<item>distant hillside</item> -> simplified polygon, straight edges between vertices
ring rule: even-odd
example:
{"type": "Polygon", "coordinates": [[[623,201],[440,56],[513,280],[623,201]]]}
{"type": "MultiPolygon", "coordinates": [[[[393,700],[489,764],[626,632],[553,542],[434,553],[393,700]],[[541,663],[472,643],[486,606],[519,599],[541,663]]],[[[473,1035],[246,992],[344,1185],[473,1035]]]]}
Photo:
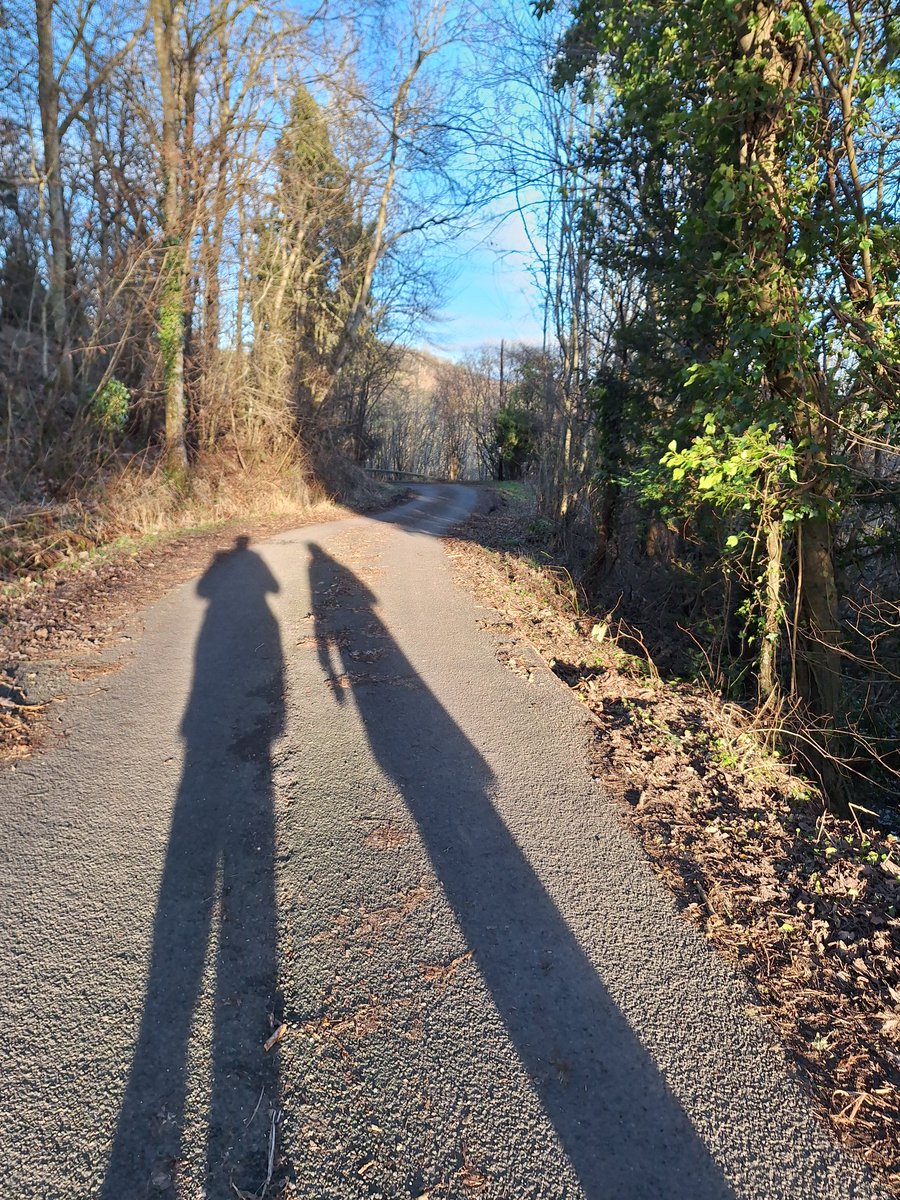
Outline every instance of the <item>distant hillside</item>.
{"type": "Polygon", "coordinates": [[[429,397],[436,391],[440,371],[448,366],[446,361],[426,351],[410,348],[405,351],[397,382],[422,398],[429,397]]]}

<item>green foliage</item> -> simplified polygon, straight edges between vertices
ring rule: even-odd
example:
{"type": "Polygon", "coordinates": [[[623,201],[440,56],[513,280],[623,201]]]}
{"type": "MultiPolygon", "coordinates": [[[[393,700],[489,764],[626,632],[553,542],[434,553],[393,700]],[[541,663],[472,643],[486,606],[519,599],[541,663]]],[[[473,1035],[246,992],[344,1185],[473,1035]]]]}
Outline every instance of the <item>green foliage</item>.
{"type": "MultiPolygon", "coordinates": [[[[336,154],[322,109],[307,90],[298,86],[291,98],[290,114],[280,136],[276,151],[277,180],[269,213],[256,225],[257,242],[255,290],[263,301],[255,311],[260,330],[282,337],[287,328],[295,330],[302,348],[319,360],[326,357],[334,348],[360,282],[360,276],[369,250],[371,232],[360,218],[352,180],[336,154]],[[286,244],[294,253],[290,277],[286,281],[286,244]],[[285,298],[278,312],[272,312],[270,299],[281,293],[285,298]]],[[[291,352],[299,359],[300,345],[291,352]]]]}
{"type": "MultiPolygon", "coordinates": [[[[601,115],[582,145],[580,168],[597,179],[596,204],[584,215],[585,241],[605,268],[642,282],[643,307],[619,332],[623,351],[628,354],[627,403],[612,404],[598,391],[599,480],[605,471],[701,543],[706,563],[716,558],[733,615],[762,623],[754,638],[772,643],[785,612],[784,588],[798,587],[789,608],[811,632],[805,644],[810,669],[807,699],[833,717],[838,701],[840,621],[831,526],[857,498],[859,472],[849,469],[856,449],[844,429],[871,429],[871,413],[888,431],[896,418],[900,373],[900,229],[895,214],[895,186],[883,166],[900,143],[897,18],[874,0],[849,7],[838,0],[762,0],[574,0],[570,27],[556,64],[559,85],[577,87],[601,115]],[[729,588],[738,564],[742,568],[741,589],[729,588]]],[[[771,677],[772,656],[761,650],[760,674],[771,677]]]]}
{"type": "MultiPolygon", "coordinates": [[[[578,4],[560,74],[604,95],[609,111],[584,153],[607,174],[601,203],[612,211],[603,238],[608,256],[629,254],[646,275],[670,343],[682,347],[681,370],[692,366],[697,415],[725,406],[738,423],[774,419],[790,437],[798,406],[817,396],[824,335],[826,355],[853,352],[855,369],[895,355],[896,328],[882,319],[882,307],[896,302],[899,240],[886,212],[879,221],[847,204],[830,204],[823,162],[823,117],[835,109],[835,97],[824,95],[811,41],[817,33],[832,49],[838,71],[845,45],[853,44],[853,18],[842,4],[813,5],[812,28],[798,3],[750,9],[729,0],[641,0],[578,4]],[[848,278],[862,281],[869,272],[874,280],[865,304],[852,282],[823,331],[822,306],[833,307],[848,278]],[[770,38],[761,27],[774,21],[770,38]]],[[[855,85],[853,123],[862,138],[878,136],[874,113],[889,103],[894,67],[887,68],[878,47],[891,34],[875,6],[855,85]]],[[[873,368],[869,384],[882,387],[873,368]]]]}
{"type": "Polygon", "coordinates": [[[534,456],[537,446],[535,418],[529,413],[518,407],[507,405],[499,410],[494,418],[493,429],[494,450],[501,478],[514,479],[520,478],[524,469],[534,456]]]}
{"type": "Polygon", "coordinates": [[[114,377],[107,380],[94,395],[90,403],[90,413],[103,432],[111,434],[122,434],[127,422],[131,397],[129,390],[121,381],[114,377]]]}
{"type": "MultiPolygon", "coordinates": [[[[741,431],[718,428],[714,417],[708,414],[701,433],[681,450],[673,439],[659,462],[668,472],[667,486],[660,486],[654,498],[675,497],[680,511],[691,510],[701,504],[709,505],[724,514],[733,511],[748,513],[764,511],[782,521],[795,521],[812,510],[810,505],[790,500],[798,482],[796,449],[792,443],[778,440],[778,426],[773,423],[765,427],[753,426],[741,431]]],[[[733,548],[738,542],[729,537],[728,545],[733,548]]]]}

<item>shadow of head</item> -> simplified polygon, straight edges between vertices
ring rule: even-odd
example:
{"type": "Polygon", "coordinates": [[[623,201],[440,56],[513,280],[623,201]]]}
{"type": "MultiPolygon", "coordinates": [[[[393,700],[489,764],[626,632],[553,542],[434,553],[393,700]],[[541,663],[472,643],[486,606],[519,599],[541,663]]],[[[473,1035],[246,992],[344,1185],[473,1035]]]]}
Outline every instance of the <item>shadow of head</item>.
{"type": "Polygon", "coordinates": [[[216,553],[195,587],[197,594],[222,606],[223,602],[227,602],[235,619],[240,620],[246,609],[261,601],[267,593],[276,593],[280,591],[279,585],[260,554],[250,548],[250,536],[242,534],[235,537],[233,545],[216,553]]]}

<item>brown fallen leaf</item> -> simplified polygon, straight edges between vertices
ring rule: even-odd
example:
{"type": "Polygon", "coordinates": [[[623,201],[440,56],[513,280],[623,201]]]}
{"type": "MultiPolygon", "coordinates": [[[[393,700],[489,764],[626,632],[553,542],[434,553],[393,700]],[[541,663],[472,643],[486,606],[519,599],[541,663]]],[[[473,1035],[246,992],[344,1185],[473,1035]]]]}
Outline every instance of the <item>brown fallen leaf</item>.
{"type": "Polygon", "coordinates": [[[264,1044],[264,1051],[267,1053],[273,1049],[273,1047],[281,1041],[287,1031],[287,1024],[281,1023],[264,1044]]]}

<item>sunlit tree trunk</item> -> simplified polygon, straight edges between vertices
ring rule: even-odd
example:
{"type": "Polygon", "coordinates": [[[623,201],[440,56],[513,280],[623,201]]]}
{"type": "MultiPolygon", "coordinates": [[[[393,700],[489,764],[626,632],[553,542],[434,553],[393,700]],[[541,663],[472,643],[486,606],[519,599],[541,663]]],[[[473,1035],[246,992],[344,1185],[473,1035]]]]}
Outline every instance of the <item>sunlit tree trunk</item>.
{"type": "Polygon", "coordinates": [[[164,249],[161,296],[159,310],[158,335],[162,354],[165,407],[165,454],[169,466],[180,469],[186,466],[184,373],[185,337],[184,297],[186,278],[186,258],[179,200],[182,169],[179,141],[178,105],[175,78],[177,63],[177,40],[181,17],[181,0],[152,0],[153,30],[162,105],[162,129],[161,148],[163,204],[162,209],[162,226],[164,249]]]}
{"type": "Polygon", "coordinates": [[[761,702],[772,701],[779,689],[778,662],[777,650],[782,624],[783,540],[782,523],[772,515],[766,519],[765,537],[764,613],[763,618],[762,641],[759,658],[759,695],[761,702]]]}
{"type": "Polygon", "coordinates": [[[54,62],[53,39],[53,0],[36,0],[36,12],[38,55],[38,94],[44,157],[44,181],[49,222],[49,239],[48,304],[55,352],[57,389],[61,396],[72,392],[73,376],[66,286],[68,251],[63,184],[61,172],[61,149],[59,101],[59,88],[54,62]]]}

